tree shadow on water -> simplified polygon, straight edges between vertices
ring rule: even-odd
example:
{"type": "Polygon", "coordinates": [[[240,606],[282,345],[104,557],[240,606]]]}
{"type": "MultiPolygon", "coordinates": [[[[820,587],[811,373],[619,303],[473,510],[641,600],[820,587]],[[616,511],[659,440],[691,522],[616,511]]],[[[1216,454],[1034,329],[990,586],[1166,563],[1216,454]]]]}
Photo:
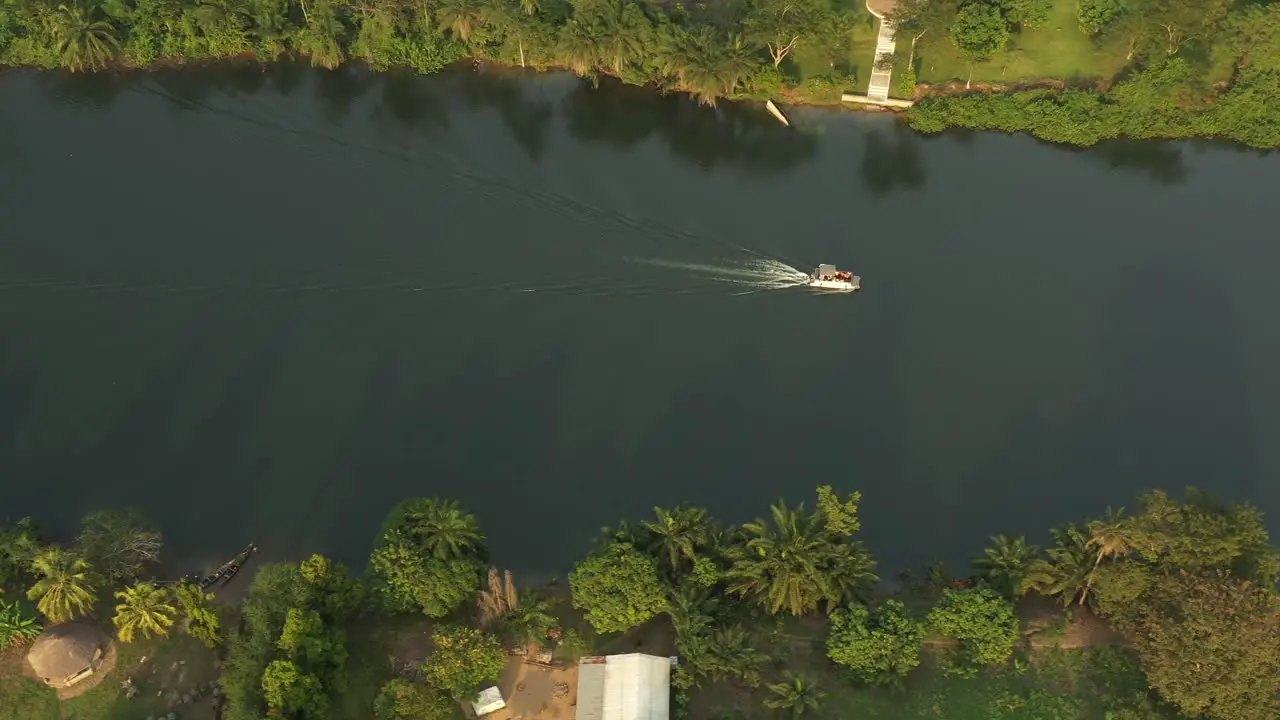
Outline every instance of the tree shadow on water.
{"type": "Polygon", "coordinates": [[[926,177],[921,161],[919,145],[922,141],[916,133],[900,123],[895,123],[890,131],[875,130],[866,135],[863,156],[860,169],[864,187],[874,195],[881,196],[890,194],[896,190],[908,190],[920,188],[924,185],[926,177]]]}
{"type": "Polygon", "coordinates": [[[139,81],[136,73],[74,73],[63,70],[54,70],[37,74],[46,90],[61,103],[98,109],[104,109],[112,106],[121,93],[134,87],[139,81]]]}
{"type": "Polygon", "coordinates": [[[815,156],[818,142],[814,135],[783,126],[761,109],[745,103],[725,101],[715,108],[702,106],[684,94],[661,94],[650,88],[627,87],[615,80],[603,79],[597,84],[585,79],[565,98],[564,106],[570,134],[577,139],[605,143],[618,148],[627,148],[651,136],[660,137],[676,157],[708,170],[722,166],[764,174],[790,171],[815,156]]]}
{"type": "Polygon", "coordinates": [[[1183,182],[1188,178],[1190,170],[1183,161],[1181,144],[1172,141],[1118,139],[1104,141],[1084,151],[1090,156],[1101,160],[1112,168],[1136,172],[1161,185],[1171,185],[1183,182]]]}
{"type": "Polygon", "coordinates": [[[438,81],[406,71],[393,71],[383,76],[381,102],[374,108],[373,115],[375,121],[386,122],[408,131],[429,134],[450,128],[449,107],[431,88],[431,83],[438,81]]]}
{"type": "Polygon", "coordinates": [[[376,79],[371,71],[361,66],[345,65],[335,70],[316,69],[314,73],[316,90],[328,120],[334,123],[341,123],[347,118],[355,101],[365,94],[376,83],[376,79]]]}
{"type": "Polygon", "coordinates": [[[214,97],[253,95],[259,93],[267,86],[268,80],[266,69],[258,63],[229,63],[202,67],[160,71],[149,75],[152,87],[147,89],[163,98],[180,110],[211,110],[210,102],[214,97]]]}
{"type": "Polygon", "coordinates": [[[472,108],[495,108],[516,142],[532,160],[539,161],[545,148],[547,133],[554,113],[550,101],[544,98],[529,98],[525,91],[539,86],[517,72],[500,71],[488,72],[467,72],[462,78],[462,95],[472,108]]]}

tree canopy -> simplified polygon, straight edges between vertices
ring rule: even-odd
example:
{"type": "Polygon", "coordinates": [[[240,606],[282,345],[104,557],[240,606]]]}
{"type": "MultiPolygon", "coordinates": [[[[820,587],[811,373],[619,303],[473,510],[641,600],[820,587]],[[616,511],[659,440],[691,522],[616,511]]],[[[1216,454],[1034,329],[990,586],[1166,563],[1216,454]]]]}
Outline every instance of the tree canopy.
{"type": "Polygon", "coordinates": [[[506,663],[506,655],[497,637],[478,629],[457,625],[441,625],[432,632],[432,651],[422,670],[427,682],[458,699],[471,699],[487,685],[496,681],[506,663]]]}
{"type": "Polygon", "coordinates": [[[1182,571],[1160,577],[1151,588],[1149,599],[1140,610],[1133,634],[1134,644],[1153,688],[1187,715],[1215,720],[1243,720],[1280,716],[1280,603],[1273,589],[1264,588],[1225,573],[1197,574],[1182,571]]]}
{"type": "Polygon", "coordinates": [[[832,661],[847,668],[861,681],[871,683],[894,682],[904,677],[920,662],[919,657],[923,635],[923,624],[911,618],[901,601],[889,600],[873,611],[861,603],[852,603],[832,614],[830,631],[827,641],[827,654],[832,661]]]}
{"type": "Polygon", "coordinates": [[[370,562],[375,585],[392,607],[404,611],[419,611],[430,617],[444,617],[471,598],[478,589],[485,555],[484,540],[475,517],[465,512],[457,503],[432,498],[409,501],[396,507],[384,522],[382,534],[370,562]]]}
{"type": "Polygon", "coordinates": [[[956,659],[960,661],[953,669],[964,671],[979,665],[999,665],[1007,662],[1012,655],[1019,636],[1019,624],[1011,602],[988,588],[980,588],[946,589],[928,615],[927,623],[942,635],[960,642],[956,659]]]}
{"type": "Polygon", "coordinates": [[[587,619],[598,632],[621,632],[645,622],[667,608],[667,597],[656,563],[650,556],[639,551],[629,543],[615,541],[580,562],[569,575],[573,606],[585,610],[587,619]]]}
{"type": "Polygon", "coordinates": [[[770,612],[775,614],[784,610],[794,615],[815,612],[821,605],[830,610],[875,583],[874,562],[866,550],[847,536],[857,529],[856,511],[857,495],[844,502],[835,501],[834,496],[821,494],[819,511],[807,512],[802,504],[793,510],[783,502],[772,506],[770,519],[758,519],[743,526],[747,541],[728,550],[733,563],[727,573],[728,590],[736,594],[754,597],[770,612]]]}

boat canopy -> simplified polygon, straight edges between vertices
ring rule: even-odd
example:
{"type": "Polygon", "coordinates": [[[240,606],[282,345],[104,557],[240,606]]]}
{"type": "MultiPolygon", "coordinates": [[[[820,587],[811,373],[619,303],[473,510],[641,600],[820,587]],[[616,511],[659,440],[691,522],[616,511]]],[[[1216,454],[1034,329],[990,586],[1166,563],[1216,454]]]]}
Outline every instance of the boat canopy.
{"type": "Polygon", "coordinates": [[[818,273],[820,276],[829,275],[834,275],[837,271],[836,265],[831,264],[820,264],[818,267],[818,273]]]}

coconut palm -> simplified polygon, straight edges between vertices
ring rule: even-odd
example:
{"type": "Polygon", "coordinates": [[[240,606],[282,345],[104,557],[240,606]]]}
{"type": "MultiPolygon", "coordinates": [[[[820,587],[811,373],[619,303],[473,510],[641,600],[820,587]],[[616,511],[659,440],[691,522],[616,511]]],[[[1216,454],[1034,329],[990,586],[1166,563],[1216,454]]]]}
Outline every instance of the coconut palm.
{"type": "Polygon", "coordinates": [[[658,555],[659,560],[673,577],[677,576],[685,562],[692,564],[697,558],[699,549],[708,543],[712,526],[705,509],[687,506],[682,503],[669,510],[655,506],[656,522],[644,521],[643,526],[651,536],[647,548],[658,555]]]}
{"type": "Polygon", "coordinates": [[[690,92],[701,103],[714,107],[717,98],[732,94],[749,77],[757,64],[745,46],[740,35],[730,35],[727,40],[718,36],[711,27],[703,26],[696,31],[684,34],[671,50],[663,54],[664,71],[677,77],[680,87],[690,92]]]}
{"type": "Polygon", "coordinates": [[[309,56],[314,67],[321,67],[332,70],[338,68],[346,58],[341,38],[347,30],[340,16],[342,9],[334,0],[312,0],[309,11],[307,2],[303,0],[300,4],[306,24],[294,35],[295,48],[300,52],[309,56]]]}
{"type": "Polygon", "coordinates": [[[0,599],[0,651],[12,645],[24,645],[32,641],[39,635],[43,628],[36,618],[25,614],[18,602],[8,603],[0,599]]]}
{"type": "Polygon", "coordinates": [[[460,40],[464,42],[468,41],[475,29],[485,21],[486,11],[486,6],[483,0],[443,0],[436,12],[439,31],[449,30],[460,40]]]}
{"type": "Polygon", "coordinates": [[[865,584],[875,581],[870,558],[860,546],[830,537],[819,514],[806,512],[802,504],[794,510],[782,503],[771,506],[771,520],[760,519],[742,526],[748,537],[747,543],[728,549],[733,563],[726,574],[729,590],[740,595],[754,595],[771,612],[776,614],[784,609],[796,615],[815,610],[822,601],[831,609],[865,584]]]}
{"type": "Polygon", "coordinates": [[[1022,535],[1012,539],[1002,534],[991,537],[992,545],[985,549],[982,556],[974,560],[973,564],[980,577],[995,589],[1012,599],[1016,599],[1049,581],[1046,564],[1039,558],[1040,548],[1028,544],[1022,535]]]}
{"type": "Polygon", "coordinates": [[[227,28],[242,30],[251,25],[251,10],[247,0],[200,0],[197,4],[193,13],[197,22],[202,30],[207,34],[212,34],[227,28]]]}
{"type": "Polygon", "coordinates": [[[478,522],[474,515],[468,513],[455,501],[431,498],[411,502],[404,509],[400,527],[425,550],[442,559],[450,559],[477,553],[483,548],[484,537],[480,531],[478,522]]]}
{"type": "Polygon", "coordinates": [[[788,671],[784,673],[784,682],[768,685],[771,697],[764,702],[767,707],[782,710],[792,718],[800,718],[811,712],[816,712],[820,707],[827,694],[820,690],[816,683],[803,676],[788,671]]]}
{"type": "Polygon", "coordinates": [[[1103,518],[1090,521],[1088,525],[1090,536],[1087,545],[1096,552],[1095,568],[1106,559],[1119,559],[1139,549],[1140,537],[1131,518],[1125,516],[1124,507],[1117,510],[1108,507],[1103,518]]]}
{"type": "Polygon", "coordinates": [[[718,597],[712,594],[709,590],[702,588],[682,588],[670,593],[669,603],[667,611],[678,639],[682,637],[690,637],[698,635],[708,635],[714,622],[714,615],[719,603],[718,597]]]}
{"type": "Polygon", "coordinates": [[[40,579],[28,590],[28,598],[36,602],[39,610],[53,623],[65,622],[90,612],[96,598],[89,564],[77,555],[58,548],[50,548],[37,555],[32,564],[32,570],[40,579]]]}
{"type": "Polygon", "coordinates": [[[120,52],[120,45],[115,27],[108,21],[97,16],[98,10],[76,2],[72,5],[60,4],[49,20],[57,51],[64,65],[74,72],[101,69],[120,52]]]}
{"type": "Polygon", "coordinates": [[[1077,600],[1082,606],[1090,599],[1092,576],[1096,565],[1095,554],[1089,543],[1090,537],[1086,528],[1073,524],[1051,530],[1054,543],[1046,550],[1049,560],[1046,567],[1046,578],[1040,589],[1048,595],[1059,597],[1066,606],[1077,600]]]}
{"type": "Polygon", "coordinates": [[[603,69],[611,69],[615,75],[621,75],[625,66],[643,56],[652,34],[652,26],[637,4],[620,0],[600,0],[576,11],[567,24],[562,27],[559,53],[570,67],[580,74],[603,69]]]}
{"type": "Polygon", "coordinates": [[[167,637],[168,629],[173,625],[177,611],[171,603],[170,593],[148,582],[140,582],[122,591],[116,592],[115,597],[122,602],[116,606],[114,621],[120,640],[127,643],[133,641],[137,633],[141,633],[145,639],[154,636],[167,637]]]}
{"type": "Polygon", "coordinates": [[[518,604],[509,611],[502,622],[502,628],[505,634],[518,645],[526,646],[533,643],[545,643],[551,630],[557,626],[558,622],[553,612],[553,603],[547,596],[532,590],[519,591],[518,604]]]}
{"type": "Polygon", "coordinates": [[[741,625],[716,629],[708,638],[707,651],[698,669],[715,680],[728,676],[734,676],[740,678],[752,687],[758,686],[760,678],[759,668],[768,658],[763,652],[752,646],[751,639],[741,625]]]}

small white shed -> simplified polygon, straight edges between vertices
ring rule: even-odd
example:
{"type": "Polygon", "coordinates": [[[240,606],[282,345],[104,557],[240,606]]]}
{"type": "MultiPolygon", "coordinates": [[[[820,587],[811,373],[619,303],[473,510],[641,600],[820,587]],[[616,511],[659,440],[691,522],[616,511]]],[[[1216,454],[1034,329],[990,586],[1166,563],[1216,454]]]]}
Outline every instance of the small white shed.
{"type": "Polygon", "coordinates": [[[506,707],[506,704],[498,687],[494,686],[483,690],[472,704],[475,712],[478,717],[497,711],[506,707]]]}
{"type": "Polygon", "coordinates": [[[671,658],[636,653],[631,654],[584,658],[580,662],[579,669],[576,720],[669,720],[671,658]]]}

